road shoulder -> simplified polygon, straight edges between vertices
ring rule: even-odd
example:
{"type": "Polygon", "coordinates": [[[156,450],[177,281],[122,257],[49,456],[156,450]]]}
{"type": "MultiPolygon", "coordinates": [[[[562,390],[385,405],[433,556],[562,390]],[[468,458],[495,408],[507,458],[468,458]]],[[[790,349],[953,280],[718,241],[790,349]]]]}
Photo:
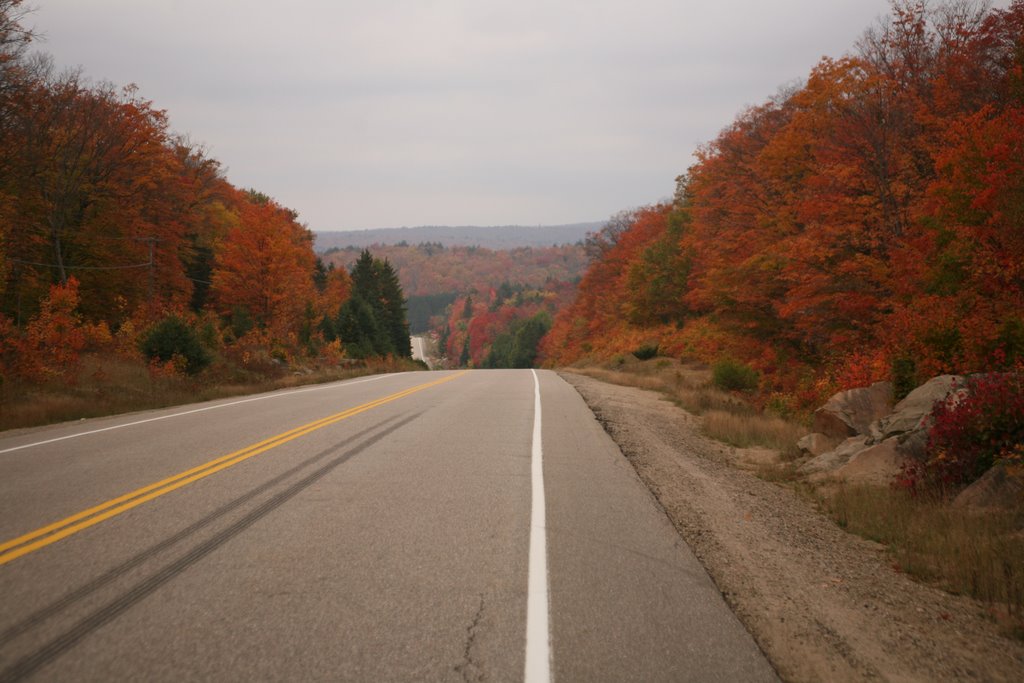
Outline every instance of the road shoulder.
{"type": "Polygon", "coordinates": [[[731,681],[778,681],[777,676],[747,631],[735,617],[689,548],[683,543],[658,504],[571,386],[549,373],[542,373],[544,472],[554,680],[731,681]]]}
{"type": "Polygon", "coordinates": [[[1003,637],[978,603],[914,582],[892,568],[882,547],[844,532],[792,491],[731,466],[729,447],[701,436],[697,419],[653,392],[608,384],[583,376],[563,372],[562,377],[576,388],[668,514],[674,525],[709,573],[732,608],[786,681],[852,680],[1021,680],[1024,675],[1024,644],[1003,637]]]}

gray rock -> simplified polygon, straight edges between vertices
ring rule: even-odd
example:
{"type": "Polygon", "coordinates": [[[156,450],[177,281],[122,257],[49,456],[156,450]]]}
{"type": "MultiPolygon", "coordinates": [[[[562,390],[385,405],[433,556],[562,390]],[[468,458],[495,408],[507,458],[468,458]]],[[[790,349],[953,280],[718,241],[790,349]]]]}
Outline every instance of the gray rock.
{"type": "Polygon", "coordinates": [[[895,406],[891,414],[882,418],[876,427],[881,439],[885,439],[917,430],[925,430],[929,427],[931,411],[936,403],[946,399],[949,394],[964,384],[964,377],[953,375],[942,375],[932,379],[914,390],[895,406]]]}
{"type": "Polygon", "coordinates": [[[884,486],[890,484],[900,471],[907,457],[901,450],[897,438],[891,438],[880,443],[856,452],[846,463],[832,473],[835,478],[851,483],[868,484],[884,486]]]}
{"type": "Polygon", "coordinates": [[[925,458],[928,439],[928,429],[919,429],[894,437],[890,437],[897,439],[899,451],[908,457],[920,460],[925,458]]]}
{"type": "Polygon", "coordinates": [[[891,382],[877,382],[870,387],[853,389],[837,393],[828,400],[825,405],[815,411],[813,418],[813,430],[831,437],[842,438],[869,434],[872,423],[887,415],[891,408],[893,397],[893,390],[891,382]]]}
{"type": "Polygon", "coordinates": [[[996,508],[1012,508],[1021,506],[1024,502],[1024,478],[1021,474],[1010,471],[1003,465],[997,463],[976,481],[961,492],[953,501],[954,507],[987,509],[996,508]]]}
{"type": "Polygon", "coordinates": [[[855,436],[846,439],[834,449],[818,456],[803,464],[798,470],[801,474],[812,474],[832,471],[844,465],[857,453],[868,447],[868,438],[864,436],[855,436]]]}
{"type": "Polygon", "coordinates": [[[796,444],[803,455],[811,457],[816,457],[836,448],[839,442],[834,438],[821,433],[816,432],[807,435],[800,439],[796,444]]]}

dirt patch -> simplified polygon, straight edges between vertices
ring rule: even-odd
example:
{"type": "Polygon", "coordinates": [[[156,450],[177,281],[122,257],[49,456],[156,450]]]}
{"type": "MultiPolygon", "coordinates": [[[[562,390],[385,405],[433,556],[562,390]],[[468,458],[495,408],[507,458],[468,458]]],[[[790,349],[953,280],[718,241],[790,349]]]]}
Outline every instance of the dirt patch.
{"type": "Polygon", "coordinates": [[[925,681],[949,680],[1024,681],[1024,644],[1003,637],[980,603],[914,582],[894,569],[882,546],[846,533],[790,489],[759,479],[749,471],[758,459],[701,435],[697,418],[650,391],[608,384],[584,376],[563,372],[562,377],[575,386],[669,515],[678,531],[700,559],[723,594],[783,678],[788,681],[857,680],[925,681]]]}

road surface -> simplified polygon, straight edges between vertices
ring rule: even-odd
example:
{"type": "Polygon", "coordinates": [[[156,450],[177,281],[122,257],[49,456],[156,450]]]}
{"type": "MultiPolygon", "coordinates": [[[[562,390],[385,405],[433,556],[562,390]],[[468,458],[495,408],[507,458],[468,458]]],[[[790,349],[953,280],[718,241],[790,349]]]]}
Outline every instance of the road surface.
{"type": "Polygon", "coordinates": [[[433,367],[425,354],[424,345],[424,340],[422,336],[412,336],[410,338],[411,344],[412,358],[416,360],[420,360],[427,363],[428,367],[433,367]]]}
{"type": "Polygon", "coordinates": [[[411,681],[546,680],[773,681],[773,672],[646,489],[573,389],[552,372],[475,371],[395,374],[0,435],[0,680],[320,680],[411,681]]]}

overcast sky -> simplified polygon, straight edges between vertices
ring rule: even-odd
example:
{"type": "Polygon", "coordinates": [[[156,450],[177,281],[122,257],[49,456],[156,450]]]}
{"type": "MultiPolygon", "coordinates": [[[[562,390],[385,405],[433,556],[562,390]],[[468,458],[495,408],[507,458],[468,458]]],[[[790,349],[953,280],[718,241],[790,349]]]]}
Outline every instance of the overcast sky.
{"type": "Polygon", "coordinates": [[[92,79],[137,84],[144,96],[169,113],[173,129],[205,144],[236,186],[257,188],[293,209],[315,230],[446,224],[556,224],[604,219],[619,211],[671,197],[675,177],[690,166],[694,149],[729,124],[744,106],[761,103],[783,85],[804,77],[823,55],[844,55],[867,26],[888,12],[888,0],[622,0],[518,0],[506,2],[442,0],[28,0],[38,8],[27,22],[45,35],[39,46],[63,66],[81,66],[92,79]]]}

